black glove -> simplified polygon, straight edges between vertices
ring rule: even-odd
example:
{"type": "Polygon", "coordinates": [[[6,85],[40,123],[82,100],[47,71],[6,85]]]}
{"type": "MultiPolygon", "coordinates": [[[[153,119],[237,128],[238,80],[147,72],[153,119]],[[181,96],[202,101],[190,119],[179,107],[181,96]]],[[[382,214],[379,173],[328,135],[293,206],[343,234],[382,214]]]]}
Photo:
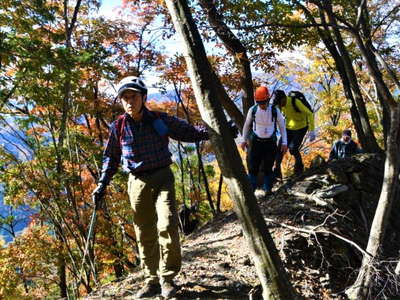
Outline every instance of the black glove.
{"type": "Polygon", "coordinates": [[[239,131],[237,127],[233,121],[234,120],[230,120],[229,122],[228,120],[228,125],[232,135],[233,135],[234,138],[237,138],[239,131]]]}
{"type": "Polygon", "coordinates": [[[101,209],[104,207],[104,198],[106,190],[107,185],[105,183],[101,182],[99,182],[97,186],[93,192],[92,193],[92,197],[94,204],[96,210],[101,209]]]}

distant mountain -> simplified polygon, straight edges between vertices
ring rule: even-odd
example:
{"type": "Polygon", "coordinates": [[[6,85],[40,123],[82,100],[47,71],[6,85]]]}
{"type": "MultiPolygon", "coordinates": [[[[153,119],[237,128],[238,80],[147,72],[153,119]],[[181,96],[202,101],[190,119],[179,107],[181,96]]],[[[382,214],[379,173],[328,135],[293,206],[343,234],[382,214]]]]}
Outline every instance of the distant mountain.
{"type": "MultiPolygon", "coordinates": [[[[30,159],[32,157],[32,153],[25,145],[23,141],[26,137],[23,133],[19,131],[15,128],[12,130],[8,128],[0,128],[0,146],[10,152],[18,158],[22,160],[30,159]]],[[[12,127],[13,123],[10,122],[12,127]]]]}
{"type": "MultiPolygon", "coordinates": [[[[11,224],[15,233],[17,234],[27,227],[30,221],[30,217],[35,211],[26,206],[21,206],[17,208],[14,208],[8,205],[4,204],[1,183],[0,181],[0,236],[2,236],[6,242],[10,242],[13,238],[9,231],[13,231],[9,225],[5,225],[3,221],[12,215],[13,220],[11,224]]],[[[22,154],[20,148],[24,149],[23,145],[21,145],[21,141],[13,133],[9,132],[3,128],[4,129],[0,129],[0,144],[15,155],[24,159],[32,155],[28,151],[24,154],[22,154]],[[22,146],[18,149],[17,145],[22,146]]],[[[168,92],[167,94],[159,93],[155,93],[149,94],[148,99],[153,100],[160,102],[171,100],[173,100],[173,92],[168,92]]]]}
{"type": "MultiPolygon", "coordinates": [[[[16,234],[20,232],[28,225],[30,220],[29,216],[33,214],[33,210],[26,206],[21,206],[17,208],[12,207],[4,204],[2,182],[0,182],[0,234],[6,242],[12,241],[13,237],[10,231],[16,234]]],[[[15,136],[15,132],[12,133],[3,128],[0,132],[0,143],[3,148],[12,153],[17,157],[23,160],[29,159],[32,155],[30,151],[26,149],[19,138],[15,136]]]]}
{"type": "Polygon", "coordinates": [[[152,93],[148,95],[148,100],[154,100],[158,102],[170,101],[176,99],[174,98],[175,92],[171,91],[167,91],[166,93],[152,93]]]}
{"type": "Polygon", "coordinates": [[[32,209],[26,206],[21,206],[17,208],[13,208],[9,205],[5,205],[3,201],[3,196],[0,191],[0,234],[7,243],[13,240],[13,237],[10,233],[10,231],[14,231],[17,236],[23,229],[27,227],[30,221],[30,217],[34,212],[32,209]],[[12,216],[13,220],[10,224],[11,226],[4,224],[3,220],[11,216],[12,216]]]}

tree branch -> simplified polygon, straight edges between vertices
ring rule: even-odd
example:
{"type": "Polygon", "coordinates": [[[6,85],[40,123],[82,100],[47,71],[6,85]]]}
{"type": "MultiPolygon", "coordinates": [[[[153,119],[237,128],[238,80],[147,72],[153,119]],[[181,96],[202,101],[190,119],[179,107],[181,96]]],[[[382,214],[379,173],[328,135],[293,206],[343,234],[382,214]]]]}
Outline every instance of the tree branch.
{"type": "Polygon", "coordinates": [[[264,24],[249,26],[243,26],[235,27],[232,29],[239,30],[251,30],[263,28],[268,27],[272,27],[293,28],[307,28],[324,27],[324,25],[344,30],[350,30],[346,27],[335,24],[330,23],[324,24],[320,23],[306,24],[294,24],[274,23],[262,23],[264,24]]]}
{"type": "Polygon", "coordinates": [[[12,88],[2,101],[2,103],[0,104],[0,108],[1,110],[8,101],[11,97],[18,86],[18,82],[19,83],[18,81],[12,88]]]}
{"type": "Polygon", "coordinates": [[[239,39],[224,21],[222,14],[218,12],[214,0],[199,0],[200,5],[206,12],[209,22],[217,36],[221,39],[228,51],[235,55],[235,59],[239,65],[239,71],[241,84],[241,88],[244,94],[242,100],[243,113],[245,117],[248,111],[253,104],[254,100],[253,93],[253,88],[252,74],[249,60],[247,54],[247,49],[239,39]]]}
{"type": "Polygon", "coordinates": [[[361,0],[361,2],[357,9],[357,15],[355,28],[358,29],[359,29],[359,28],[361,24],[361,20],[364,8],[366,8],[366,0],[361,0]]]}
{"type": "MultiPolygon", "coordinates": [[[[383,25],[387,18],[388,18],[394,13],[395,13],[400,10],[400,4],[396,6],[383,17],[381,21],[377,24],[376,25],[372,35],[374,36],[378,29],[379,28],[383,25]]],[[[391,21],[390,23],[392,23],[391,21]]]]}
{"type": "Polygon", "coordinates": [[[324,229],[322,230],[314,230],[317,228],[323,225],[323,224],[317,226],[312,229],[305,229],[283,223],[277,222],[276,220],[268,218],[265,218],[266,221],[269,222],[279,225],[283,227],[291,230],[294,231],[306,233],[310,235],[323,234],[329,234],[334,236],[342,240],[351,245],[361,252],[364,256],[367,256],[372,257],[371,254],[362,249],[358,244],[346,238],[339,234],[324,229]]]}
{"type": "Polygon", "coordinates": [[[80,8],[81,2],[81,0],[78,0],[75,6],[72,18],[68,28],[67,35],[68,33],[68,38],[66,39],[70,40],[71,35],[75,26],[75,24],[77,20],[77,16],[80,8]]]}

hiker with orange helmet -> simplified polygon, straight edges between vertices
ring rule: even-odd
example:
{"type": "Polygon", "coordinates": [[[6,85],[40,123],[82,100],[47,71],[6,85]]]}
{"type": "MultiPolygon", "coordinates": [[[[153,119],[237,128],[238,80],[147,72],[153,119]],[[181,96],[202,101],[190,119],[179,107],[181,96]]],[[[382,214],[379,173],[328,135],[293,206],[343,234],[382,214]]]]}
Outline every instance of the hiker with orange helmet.
{"type": "Polygon", "coordinates": [[[287,140],[285,122],[279,109],[274,106],[270,103],[270,94],[268,88],[264,86],[260,86],[255,91],[254,97],[256,104],[249,109],[243,129],[243,141],[240,146],[244,150],[248,147],[248,166],[249,178],[253,188],[255,190],[257,186],[257,177],[260,165],[264,163],[264,178],[263,187],[267,195],[271,194],[273,177],[272,169],[278,149],[277,144],[277,139],[276,134],[278,125],[282,140],[280,151],[287,152],[287,140]]]}

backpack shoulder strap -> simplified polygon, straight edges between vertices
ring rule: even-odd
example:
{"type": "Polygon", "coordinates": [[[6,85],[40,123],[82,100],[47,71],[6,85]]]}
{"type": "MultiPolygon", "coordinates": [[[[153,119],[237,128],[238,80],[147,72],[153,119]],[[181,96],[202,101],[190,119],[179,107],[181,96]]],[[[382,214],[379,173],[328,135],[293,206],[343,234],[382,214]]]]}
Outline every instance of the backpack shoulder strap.
{"type": "Polygon", "coordinates": [[[277,116],[277,109],[275,105],[272,105],[271,109],[272,115],[272,120],[275,121],[276,124],[277,116]]]}
{"type": "Polygon", "coordinates": [[[154,119],[153,118],[152,125],[153,127],[160,136],[167,141],[168,141],[168,137],[169,129],[167,125],[161,117],[162,115],[162,113],[158,111],[150,111],[149,109],[149,112],[154,119]]]}
{"type": "Polygon", "coordinates": [[[299,92],[294,92],[292,95],[292,102],[293,108],[294,108],[296,112],[300,113],[301,112],[296,103],[298,101],[300,101],[306,108],[312,112],[313,112],[313,110],[311,106],[305,97],[303,93],[299,92]]]}
{"type": "Polygon", "coordinates": [[[252,119],[252,130],[253,128],[253,123],[254,125],[254,131],[256,126],[255,120],[255,116],[258,108],[258,105],[256,104],[254,105],[249,109],[251,109],[252,119]]]}
{"type": "Polygon", "coordinates": [[[257,111],[258,105],[256,104],[254,105],[250,108],[252,113],[252,118],[253,122],[255,120],[255,116],[257,111]]]}
{"type": "Polygon", "coordinates": [[[300,113],[300,110],[296,104],[297,99],[298,100],[297,96],[293,95],[295,96],[291,96],[292,101],[292,105],[296,112],[300,113]]]}
{"type": "Polygon", "coordinates": [[[120,146],[122,141],[124,131],[125,123],[125,121],[126,119],[124,114],[119,116],[118,117],[116,121],[116,131],[119,142],[120,146]]]}
{"type": "Polygon", "coordinates": [[[272,120],[274,123],[274,130],[272,135],[275,135],[277,130],[277,109],[275,105],[272,105],[271,110],[272,116],[272,120]]]}

